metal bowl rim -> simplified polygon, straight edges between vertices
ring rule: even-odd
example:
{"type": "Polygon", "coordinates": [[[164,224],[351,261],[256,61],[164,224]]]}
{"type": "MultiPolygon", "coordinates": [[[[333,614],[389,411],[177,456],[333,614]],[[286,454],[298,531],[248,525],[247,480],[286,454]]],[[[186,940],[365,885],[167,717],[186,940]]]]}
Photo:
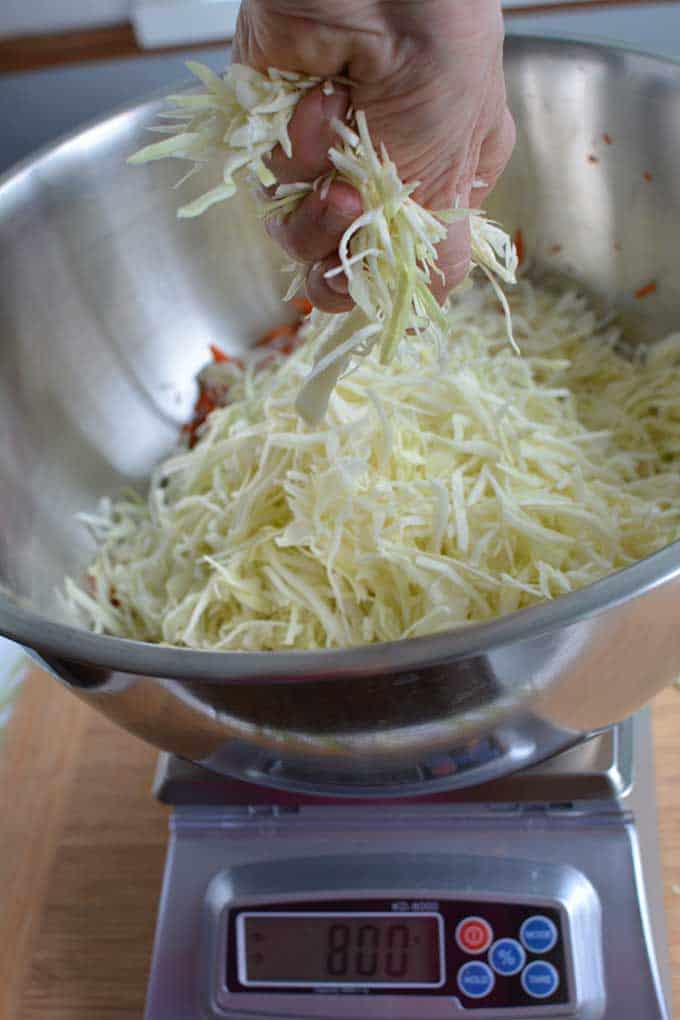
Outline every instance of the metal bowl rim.
{"type": "Polygon", "coordinates": [[[39,651],[43,656],[136,674],[189,680],[282,682],[365,677],[419,670],[456,660],[487,654],[505,646],[536,639],[594,617],[680,577],[680,539],[640,561],[582,589],[493,620],[420,637],[341,649],[319,649],[303,651],[242,652],[197,650],[160,645],[99,634],[51,620],[14,603],[0,593],[0,634],[39,651]]]}
{"type": "MultiPolygon", "coordinates": [[[[36,650],[48,658],[84,663],[106,670],[119,670],[132,674],[192,680],[219,681],[313,682],[321,678],[360,678],[394,672],[416,671],[455,659],[459,660],[489,653],[500,647],[534,639],[608,611],[680,576],[680,539],[643,559],[579,590],[496,619],[416,638],[341,649],[266,652],[208,651],[158,645],[100,634],[49,619],[16,603],[0,591],[0,634],[36,650]]],[[[127,104],[47,144],[0,176],[0,199],[30,169],[51,158],[56,151],[105,124],[131,114],[141,116],[163,101],[158,93],[146,99],[127,104]]],[[[547,32],[521,33],[508,32],[507,40],[521,45],[536,42],[577,45],[600,55],[614,52],[678,72],[680,61],[614,42],[605,43],[584,37],[547,32]]]]}

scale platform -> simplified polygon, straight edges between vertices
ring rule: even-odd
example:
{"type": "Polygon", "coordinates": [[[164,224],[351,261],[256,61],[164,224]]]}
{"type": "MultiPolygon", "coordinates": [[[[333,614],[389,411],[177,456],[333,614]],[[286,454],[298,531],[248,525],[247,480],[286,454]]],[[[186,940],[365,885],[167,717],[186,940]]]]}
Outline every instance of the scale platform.
{"type": "Polygon", "coordinates": [[[160,759],[154,792],[161,801],[174,805],[145,1020],[349,1020],[419,1020],[568,1017],[590,1020],[670,1020],[669,976],[656,819],[649,713],[645,712],[540,765],[493,783],[424,799],[349,802],[302,797],[228,780],[167,755],[160,759]]]}

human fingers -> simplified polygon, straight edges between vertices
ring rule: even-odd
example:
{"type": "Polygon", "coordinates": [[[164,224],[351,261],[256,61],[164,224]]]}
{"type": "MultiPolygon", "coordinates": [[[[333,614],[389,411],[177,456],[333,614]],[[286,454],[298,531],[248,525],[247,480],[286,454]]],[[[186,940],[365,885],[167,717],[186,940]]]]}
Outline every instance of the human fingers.
{"type": "Polygon", "coordinates": [[[315,262],[325,258],[337,249],[344,232],[362,212],[361,198],[356,190],[344,182],[333,182],[324,194],[320,189],[308,194],[294,210],[283,221],[272,215],[266,222],[268,234],[293,257],[304,262],[315,262]]]}
{"type": "MultiPolygon", "coordinates": [[[[514,121],[509,110],[505,106],[496,124],[481,144],[475,166],[468,175],[469,182],[459,200],[461,206],[469,208],[481,208],[507,166],[515,144],[516,132],[514,121]]],[[[465,220],[451,225],[446,239],[438,248],[438,264],[441,275],[433,275],[432,288],[438,300],[443,301],[446,295],[465,279],[470,270],[470,238],[469,221],[465,220]]]]}
{"type": "Polygon", "coordinates": [[[348,292],[348,282],[344,272],[335,272],[340,266],[338,255],[333,255],[316,263],[311,267],[307,276],[306,287],[307,295],[312,304],[323,311],[331,313],[339,313],[348,311],[352,308],[353,304],[348,292]]]}
{"type": "Polygon", "coordinates": [[[476,169],[470,199],[471,206],[477,208],[483,205],[504,171],[512,155],[516,139],[516,129],[514,120],[509,109],[505,107],[495,127],[487,136],[482,144],[476,169]]]}
{"type": "Polygon", "coordinates": [[[450,225],[446,239],[437,246],[437,270],[433,271],[431,278],[431,288],[434,295],[440,303],[444,301],[448,294],[466,278],[470,270],[470,234],[469,221],[466,219],[450,225]]]}
{"type": "Polygon", "coordinates": [[[279,183],[311,182],[333,169],[328,152],[338,139],[332,121],[344,119],[349,105],[349,97],[346,89],[337,87],[332,94],[326,95],[320,86],[311,90],[301,99],[289,124],[288,131],[293,153],[289,158],[280,145],[273,150],[266,162],[279,183]]]}

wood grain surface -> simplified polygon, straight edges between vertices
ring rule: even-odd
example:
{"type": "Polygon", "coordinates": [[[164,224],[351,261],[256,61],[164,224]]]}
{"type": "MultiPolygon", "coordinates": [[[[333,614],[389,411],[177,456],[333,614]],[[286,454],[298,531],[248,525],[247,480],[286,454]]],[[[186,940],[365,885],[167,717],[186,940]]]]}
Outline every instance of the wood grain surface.
{"type": "MultiPolygon", "coordinates": [[[[165,853],[168,812],[151,798],[150,788],[156,760],[154,751],[99,716],[37,670],[30,674],[0,748],[0,1016],[4,1020],[141,1020],[165,853]]],[[[680,886],[680,693],[672,690],[659,697],[654,707],[659,806],[668,928],[674,980],[674,1001],[680,1009],[680,897],[672,889],[680,886]]]]}

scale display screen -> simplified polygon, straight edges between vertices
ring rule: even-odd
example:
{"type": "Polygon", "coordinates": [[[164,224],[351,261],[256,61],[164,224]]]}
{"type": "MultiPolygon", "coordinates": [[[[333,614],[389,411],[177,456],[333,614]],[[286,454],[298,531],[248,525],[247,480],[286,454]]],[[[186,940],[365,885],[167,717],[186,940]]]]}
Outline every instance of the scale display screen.
{"type": "Polygon", "coordinates": [[[362,987],[438,988],[444,984],[443,919],[439,913],[397,913],[244,912],[237,917],[238,980],[244,987],[317,987],[321,986],[362,987]]]}
{"type": "MultiPolygon", "coordinates": [[[[219,916],[224,935],[220,985],[226,995],[244,995],[285,1000],[287,996],[313,996],[321,994],[356,1001],[361,997],[405,997],[455,1000],[467,1012],[503,1009],[526,1010],[528,1016],[548,1006],[562,1007],[569,1002],[570,992],[564,923],[560,908],[550,903],[457,899],[386,897],[288,900],[276,902],[240,903],[219,916]]],[[[359,1015],[352,1006],[347,1015],[359,1015]]],[[[279,1015],[293,1016],[284,1009],[279,1015]]]]}

